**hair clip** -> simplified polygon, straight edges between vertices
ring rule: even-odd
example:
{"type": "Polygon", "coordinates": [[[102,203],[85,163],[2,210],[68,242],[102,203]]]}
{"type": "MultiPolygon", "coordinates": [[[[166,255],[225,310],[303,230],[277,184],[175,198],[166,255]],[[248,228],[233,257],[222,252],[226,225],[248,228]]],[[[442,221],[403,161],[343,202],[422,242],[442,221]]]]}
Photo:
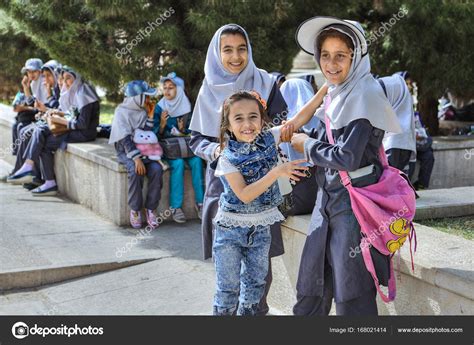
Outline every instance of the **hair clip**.
{"type": "Polygon", "coordinates": [[[266,101],[262,98],[258,92],[254,90],[250,91],[250,93],[256,98],[266,111],[267,108],[267,104],[266,101]]]}

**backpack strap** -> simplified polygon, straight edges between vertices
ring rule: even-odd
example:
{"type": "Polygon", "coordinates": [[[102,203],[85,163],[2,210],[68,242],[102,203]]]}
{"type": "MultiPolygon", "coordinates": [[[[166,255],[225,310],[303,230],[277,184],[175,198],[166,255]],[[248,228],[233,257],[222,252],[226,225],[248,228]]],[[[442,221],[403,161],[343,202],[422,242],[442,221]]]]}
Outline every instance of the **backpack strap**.
{"type": "MultiPolygon", "coordinates": [[[[335,142],[332,133],[330,126],[330,121],[328,115],[327,117],[327,113],[331,100],[331,99],[328,93],[324,100],[325,110],[325,119],[326,133],[330,144],[334,145],[335,142]]],[[[387,157],[382,143],[379,149],[379,158],[382,165],[385,170],[389,166],[387,157]]],[[[342,184],[346,187],[351,186],[351,180],[347,172],[339,169],[339,176],[340,174],[342,184]]]]}
{"type": "Polygon", "coordinates": [[[367,269],[371,275],[374,281],[375,286],[381,298],[385,303],[390,302],[394,300],[396,296],[396,282],[393,267],[393,263],[390,259],[390,277],[388,283],[388,295],[385,295],[381,288],[380,289],[380,284],[378,278],[376,274],[375,268],[370,252],[370,245],[366,238],[363,238],[361,242],[362,253],[365,264],[367,269]]]}

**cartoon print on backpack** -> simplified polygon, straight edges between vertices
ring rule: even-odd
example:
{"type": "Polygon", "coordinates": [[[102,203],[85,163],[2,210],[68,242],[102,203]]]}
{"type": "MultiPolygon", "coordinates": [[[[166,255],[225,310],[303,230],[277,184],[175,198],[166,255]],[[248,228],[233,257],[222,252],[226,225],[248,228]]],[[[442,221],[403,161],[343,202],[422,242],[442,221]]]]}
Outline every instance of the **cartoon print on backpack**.
{"type": "Polygon", "coordinates": [[[391,223],[389,227],[391,233],[400,237],[396,240],[392,240],[388,241],[386,245],[388,250],[393,253],[400,249],[409,234],[411,228],[410,228],[409,224],[410,224],[408,220],[404,218],[400,218],[395,221],[391,223]]]}

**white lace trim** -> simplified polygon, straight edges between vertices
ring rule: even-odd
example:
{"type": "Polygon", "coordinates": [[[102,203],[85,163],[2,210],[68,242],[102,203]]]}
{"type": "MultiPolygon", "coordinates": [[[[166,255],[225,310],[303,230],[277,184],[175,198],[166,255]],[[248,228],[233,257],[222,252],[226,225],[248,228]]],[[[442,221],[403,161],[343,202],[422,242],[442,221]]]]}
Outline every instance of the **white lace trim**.
{"type": "Polygon", "coordinates": [[[276,206],[274,208],[254,214],[242,214],[222,211],[219,209],[216,215],[215,221],[225,226],[245,227],[256,226],[262,226],[271,225],[277,222],[285,220],[284,216],[283,216],[276,206]]]}

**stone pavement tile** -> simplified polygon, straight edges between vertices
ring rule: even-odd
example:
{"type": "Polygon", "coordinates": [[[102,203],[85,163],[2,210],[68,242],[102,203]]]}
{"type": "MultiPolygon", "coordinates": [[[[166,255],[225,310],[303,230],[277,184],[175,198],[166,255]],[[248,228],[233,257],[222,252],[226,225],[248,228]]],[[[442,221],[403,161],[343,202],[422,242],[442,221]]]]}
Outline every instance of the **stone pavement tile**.
{"type": "Polygon", "coordinates": [[[45,315],[197,315],[210,315],[212,308],[212,300],[214,292],[214,269],[211,261],[185,260],[181,258],[170,257],[156,260],[143,264],[43,287],[43,288],[0,295],[0,314],[18,315],[22,314],[45,315]]]}

